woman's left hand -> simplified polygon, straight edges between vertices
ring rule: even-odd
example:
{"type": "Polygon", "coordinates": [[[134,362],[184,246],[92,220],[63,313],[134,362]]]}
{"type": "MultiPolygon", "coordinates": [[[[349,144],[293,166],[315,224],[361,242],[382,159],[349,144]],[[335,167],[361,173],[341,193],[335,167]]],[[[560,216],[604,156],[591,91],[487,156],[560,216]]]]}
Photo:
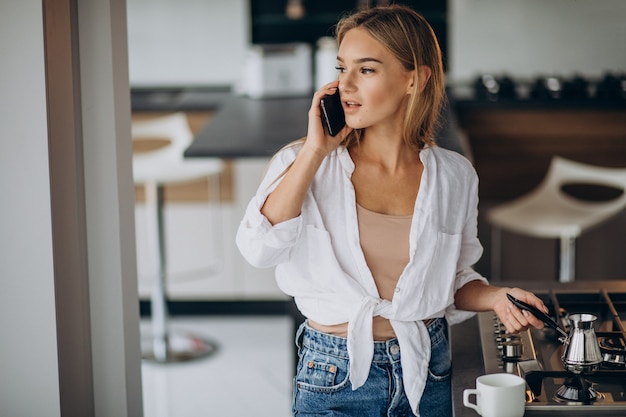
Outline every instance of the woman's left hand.
{"type": "Polygon", "coordinates": [[[548,313],[548,309],[541,300],[531,292],[526,291],[519,288],[500,288],[497,293],[493,309],[502,323],[503,323],[509,333],[516,334],[527,329],[531,326],[541,330],[545,324],[528,311],[520,309],[511,302],[506,296],[507,292],[516,298],[535,307],[541,311],[548,313]]]}

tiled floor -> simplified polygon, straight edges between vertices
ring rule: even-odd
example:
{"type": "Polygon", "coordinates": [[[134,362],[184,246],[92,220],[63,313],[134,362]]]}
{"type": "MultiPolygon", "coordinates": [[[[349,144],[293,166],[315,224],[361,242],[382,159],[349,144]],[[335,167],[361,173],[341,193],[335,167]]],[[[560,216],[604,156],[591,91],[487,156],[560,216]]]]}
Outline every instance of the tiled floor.
{"type": "MultiPolygon", "coordinates": [[[[292,321],[288,317],[209,316],[197,317],[172,318],[170,322],[173,329],[192,332],[199,336],[203,336],[218,343],[218,351],[210,357],[183,363],[159,364],[145,361],[142,364],[144,417],[259,416],[286,417],[290,415],[294,350],[292,321]]],[[[142,322],[142,332],[146,331],[147,322],[142,322]]]]}

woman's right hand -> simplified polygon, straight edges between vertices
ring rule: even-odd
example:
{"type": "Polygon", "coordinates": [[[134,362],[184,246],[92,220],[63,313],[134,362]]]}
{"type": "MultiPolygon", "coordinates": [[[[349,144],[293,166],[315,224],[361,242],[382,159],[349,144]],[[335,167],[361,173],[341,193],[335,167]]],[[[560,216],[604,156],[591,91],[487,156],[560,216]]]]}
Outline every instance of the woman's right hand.
{"type": "Polygon", "coordinates": [[[339,82],[334,81],[327,84],[314,93],[311,106],[308,113],[308,129],[306,141],[304,146],[325,156],[338,147],[338,146],[353,129],[345,126],[337,135],[333,137],[324,129],[322,120],[321,109],[321,101],[324,96],[334,94],[337,90],[339,82]]]}
{"type": "Polygon", "coordinates": [[[269,195],[261,209],[262,213],[272,225],[294,218],[301,212],[303,201],[317,171],[324,158],[338,146],[352,129],[346,126],[334,137],[327,133],[323,128],[320,105],[322,99],[325,95],[335,93],[338,86],[338,80],[326,85],[314,94],[308,116],[308,133],[302,149],[298,153],[297,157],[273,192],[269,195]]]}

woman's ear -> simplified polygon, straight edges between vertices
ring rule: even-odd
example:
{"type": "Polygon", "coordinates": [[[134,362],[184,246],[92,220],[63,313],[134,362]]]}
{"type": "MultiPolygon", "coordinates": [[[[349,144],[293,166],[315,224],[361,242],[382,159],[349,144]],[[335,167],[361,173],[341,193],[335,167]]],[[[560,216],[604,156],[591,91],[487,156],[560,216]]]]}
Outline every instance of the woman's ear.
{"type": "Polygon", "coordinates": [[[431,76],[432,72],[431,68],[427,66],[423,65],[419,67],[418,66],[417,81],[419,84],[419,92],[422,92],[431,76]]]}
{"type": "Polygon", "coordinates": [[[407,89],[407,94],[413,94],[415,91],[415,84],[416,82],[419,86],[418,92],[422,92],[431,76],[432,72],[431,68],[427,66],[423,65],[423,66],[418,67],[417,71],[415,70],[412,71],[413,75],[410,79],[410,82],[407,89]]]}

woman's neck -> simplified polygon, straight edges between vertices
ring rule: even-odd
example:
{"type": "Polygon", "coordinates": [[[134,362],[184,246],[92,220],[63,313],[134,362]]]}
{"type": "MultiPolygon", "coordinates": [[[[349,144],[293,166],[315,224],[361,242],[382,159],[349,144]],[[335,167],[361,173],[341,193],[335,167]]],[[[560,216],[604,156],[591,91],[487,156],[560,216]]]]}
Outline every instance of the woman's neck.
{"type": "Polygon", "coordinates": [[[391,137],[385,137],[366,132],[359,143],[352,146],[350,152],[355,161],[366,162],[378,166],[386,172],[393,173],[403,169],[408,165],[413,165],[419,157],[419,152],[408,145],[399,136],[391,137]]]}

